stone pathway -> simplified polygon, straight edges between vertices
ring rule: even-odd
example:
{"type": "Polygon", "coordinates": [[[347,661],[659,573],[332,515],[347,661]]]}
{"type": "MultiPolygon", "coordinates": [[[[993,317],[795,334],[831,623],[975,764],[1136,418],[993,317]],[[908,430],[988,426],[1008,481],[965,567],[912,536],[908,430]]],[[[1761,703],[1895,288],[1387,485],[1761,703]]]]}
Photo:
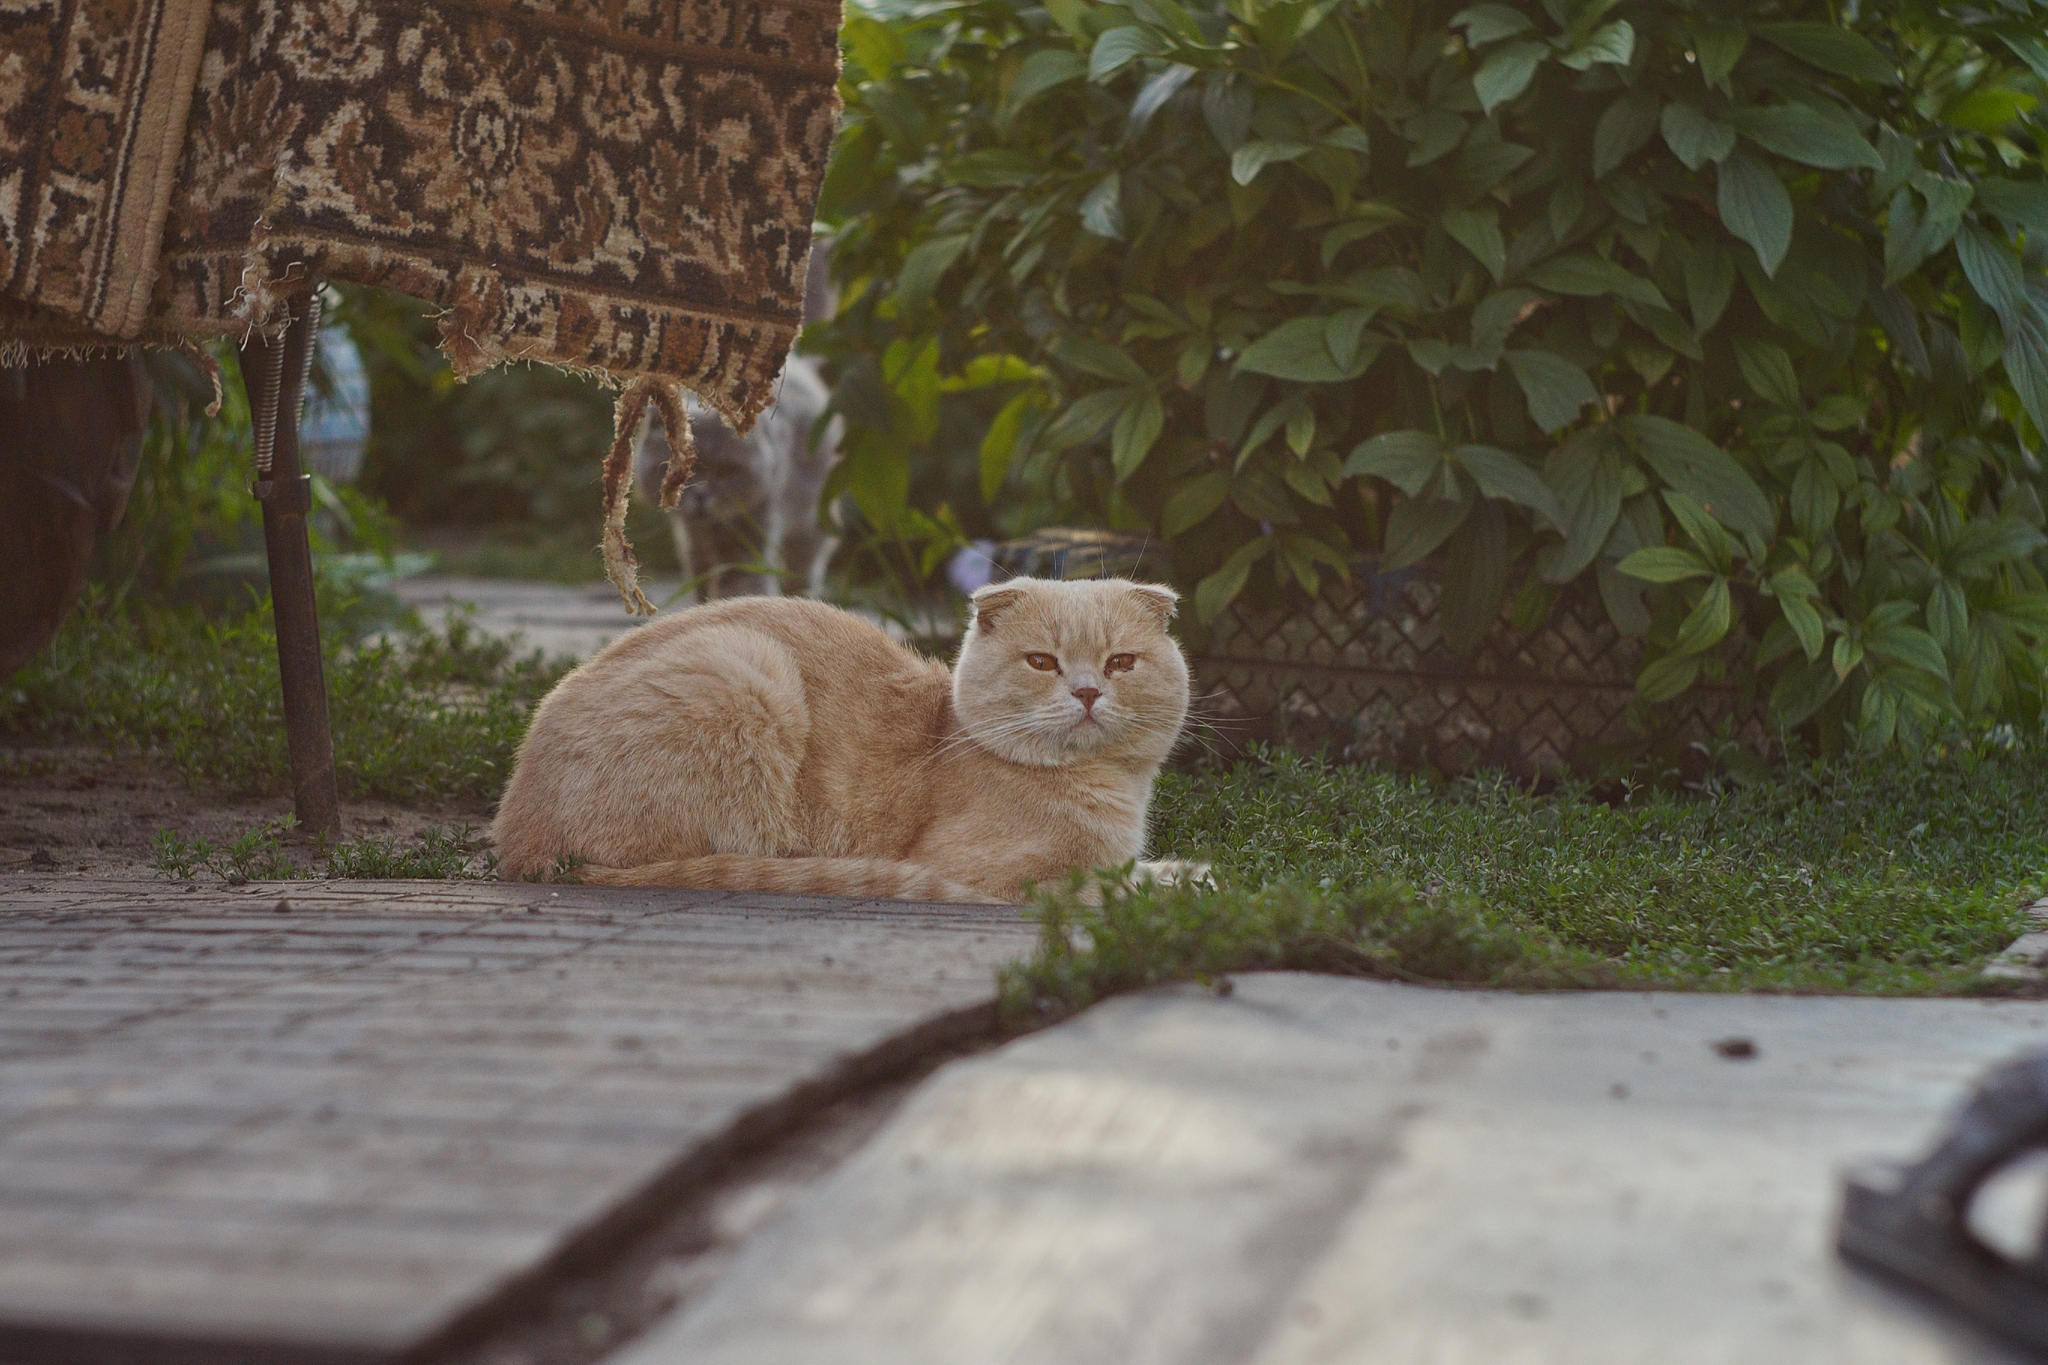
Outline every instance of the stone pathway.
{"type": "Polygon", "coordinates": [[[601,1247],[623,1217],[762,1143],[806,1112],[990,1028],[991,970],[1028,951],[1034,930],[1013,908],[925,906],[778,896],[474,883],[295,883],[183,889],[174,884],[0,877],[0,1358],[371,1363],[415,1353],[489,1318],[556,1262],[601,1247]]]}
{"type": "Polygon", "coordinates": [[[614,1357],[611,1365],[1299,1365],[1989,1365],[2017,1358],[1843,1267],[1830,1248],[1842,1166],[1852,1160],[1915,1155],[1986,1064],[2048,1042],[2048,1002],[1617,994],[1529,996],[1277,974],[1238,977],[1228,998],[1191,986],[1116,999],[1054,1029],[941,1069],[780,1227],[749,1246],[708,1294],[614,1357]]]}

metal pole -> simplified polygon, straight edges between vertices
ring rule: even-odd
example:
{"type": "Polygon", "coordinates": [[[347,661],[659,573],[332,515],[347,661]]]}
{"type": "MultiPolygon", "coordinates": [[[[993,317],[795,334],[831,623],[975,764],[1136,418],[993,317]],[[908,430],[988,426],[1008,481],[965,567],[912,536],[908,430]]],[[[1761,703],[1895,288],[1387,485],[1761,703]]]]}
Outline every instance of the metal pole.
{"type": "Polygon", "coordinates": [[[256,480],[252,490],[262,509],[295,809],[300,827],[326,840],[340,836],[340,819],[306,518],[311,508],[310,478],[299,471],[298,420],[318,327],[319,295],[292,301],[285,336],[274,341],[255,333],[240,349],[241,366],[249,392],[256,440],[256,480]]]}

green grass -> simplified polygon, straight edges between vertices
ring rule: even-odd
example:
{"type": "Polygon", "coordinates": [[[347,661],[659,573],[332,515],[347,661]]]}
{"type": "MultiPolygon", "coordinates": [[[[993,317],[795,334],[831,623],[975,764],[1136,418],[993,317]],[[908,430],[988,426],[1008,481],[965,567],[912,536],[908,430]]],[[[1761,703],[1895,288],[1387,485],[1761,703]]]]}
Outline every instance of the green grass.
{"type": "Polygon", "coordinates": [[[1101,993],[1155,980],[1212,977],[1231,970],[1286,966],[1490,984],[1944,993],[1979,989],[1978,968],[2025,928],[2024,907],[2048,890],[2048,747],[2005,730],[1922,756],[1801,769],[1746,786],[1679,792],[1618,789],[1601,795],[1571,784],[1539,796],[1498,775],[1439,784],[1277,752],[1223,771],[1163,775],[1155,798],[1155,849],[1213,861],[1217,890],[1110,889],[1100,910],[1078,904],[1071,888],[1041,903],[1046,928],[1037,957],[1004,980],[1011,1009],[1072,1009],[1101,993]]]}
{"type": "MultiPolygon", "coordinates": [[[[47,649],[0,688],[0,729],[36,734],[64,734],[152,752],[166,761],[189,783],[245,793],[274,794],[288,790],[289,776],[273,633],[267,604],[230,618],[214,621],[191,609],[143,608],[121,612],[76,611],[47,649]]],[[[387,637],[353,640],[341,627],[324,631],[328,699],[340,792],[347,797],[378,797],[415,805],[497,798],[508,775],[532,705],[567,668],[566,661],[519,654],[510,642],[481,635],[462,615],[451,615],[441,634],[413,627],[387,637]]],[[[344,615],[323,605],[323,619],[344,615]]]]}
{"type": "Polygon", "coordinates": [[[434,828],[422,831],[409,847],[391,836],[365,836],[341,840],[313,855],[325,868],[296,856],[286,840],[297,821],[291,817],[257,826],[221,849],[204,839],[186,840],[171,829],[160,830],[152,840],[152,866],[160,876],[186,881],[208,872],[231,884],[260,880],[300,880],[322,878],[379,879],[486,879],[495,875],[496,855],[488,851],[483,833],[465,824],[452,829],[434,828]]]}

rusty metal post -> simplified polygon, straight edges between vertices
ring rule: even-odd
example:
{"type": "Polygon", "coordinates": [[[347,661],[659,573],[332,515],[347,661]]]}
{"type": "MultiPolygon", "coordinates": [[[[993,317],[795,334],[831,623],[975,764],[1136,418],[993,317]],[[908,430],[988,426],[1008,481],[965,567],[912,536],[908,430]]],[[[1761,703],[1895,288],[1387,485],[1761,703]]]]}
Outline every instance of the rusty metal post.
{"type": "Polygon", "coordinates": [[[310,478],[301,472],[298,455],[298,420],[318,327],[319,296],[317,291],[290,304],[290,322],[282,338],[271,340],[254,333],[241,349],[240,363],[249,394],[255,432],[256,480],[252,490],[262,510],[296,816],[302,829],[329,841],[340,835],[340,819],[306,518],[311,509],[310,478]]]}

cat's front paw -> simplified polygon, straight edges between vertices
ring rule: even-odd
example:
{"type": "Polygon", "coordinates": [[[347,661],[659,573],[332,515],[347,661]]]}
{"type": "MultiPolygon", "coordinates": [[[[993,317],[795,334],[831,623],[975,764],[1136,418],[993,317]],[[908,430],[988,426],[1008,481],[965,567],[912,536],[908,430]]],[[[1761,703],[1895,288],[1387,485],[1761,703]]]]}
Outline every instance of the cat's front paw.
{"type": "Polygon", "coordinates": [[[1205,861],[1169,860],[1137,862],[1133,874],[1134,882],[1141,883],[1149,881],[1165,887],[1181,885],[1199,885],[1213,888],[1215,884],[1211,874],[1211,865],[1205,861]]]}

